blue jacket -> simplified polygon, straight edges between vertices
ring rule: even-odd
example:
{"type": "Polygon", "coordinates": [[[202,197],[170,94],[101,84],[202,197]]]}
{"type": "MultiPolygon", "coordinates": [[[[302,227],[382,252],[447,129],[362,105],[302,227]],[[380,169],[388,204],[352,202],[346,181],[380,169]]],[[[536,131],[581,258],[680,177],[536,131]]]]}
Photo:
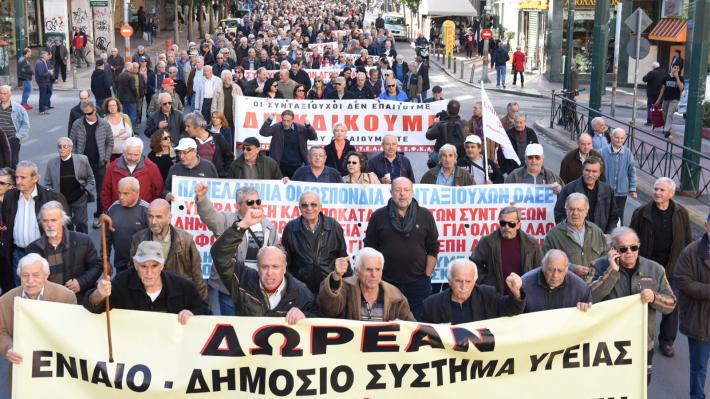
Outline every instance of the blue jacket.
{"type": "Polygon", "coordinates": [[[627,146],[623,146],[619,153],[614,153],[611,145],[606,145],[600,152],[604,161],[606,181],[614,190],[616,196],[626,196],[631,192],[637,192],[637,177],[635,167],[635,161],[634,156],[627,146]]]}
{"type": "MultiPolygon", "coordinates": [[[[385,159],[383,152],[377,154],[368,161],[368,170],[376,174],[381,181],[384,175],[391,172],[385,159]]],[[[399,176],[391,176],[391,180],[401,176],[409,178],[414,183],[415,181],[412,167],[408,158],[402,153],[397,153],[394,163],[398,163],[400,168],[400,172],[399,176]]]]}
{"type": "Polygon", "coordinates": [[[343,182],[341,174],[337,169],[327,166],[325,168],[321,174],[317,178],[313,173],[310,165],[303,165],[293,173],[292,180],[297,181],[312,182],[335,183],[341,183],[343,182]]]}
{"type": "Polygon", "coordinates": [[[404,90],[399,90],[398,88],[396,96],[394,98],[388,95],[386,90],[385,90],[380,94],[379,98],[385,100],[390,100],[403,102],[407,102],[408,98],[404,90]]]}
{"type": "Polygon", "coordinates": [[[492,56],[492,62],[496,67],[499,66],[505,66],[508,60],[510,59],[508,53],[507,49],[501,46],[498,46],[492,56]]]}
{"type": "Polygon", "coordinates": [[[39,59],[35,65],[35,79],[38,85],[41,84],[50,84],[52,77],[49,70],[51,67],[51,61],[46,61],[39,59]]]}
{"type": "Polygon", "coordinates": [[[11,103],[12,109],[11,114],[11,118],[14,125],[16,131],[16,135],[19,139],[23,140],[29,137],[30,124],[29,117],[25,109],[18,103],[12,101],[11,103]]]}
{"type": "Polygon", "coordinates": [[[555,288],[550,288],[546,281],[541,266],[528,272],[522,276],[522,288],[525,293],[525,313],[564,308],[575,307],[579,302],[592,303],[593,301],[591,290],[585,281],[569,270],[562,284],[555,288]]]}

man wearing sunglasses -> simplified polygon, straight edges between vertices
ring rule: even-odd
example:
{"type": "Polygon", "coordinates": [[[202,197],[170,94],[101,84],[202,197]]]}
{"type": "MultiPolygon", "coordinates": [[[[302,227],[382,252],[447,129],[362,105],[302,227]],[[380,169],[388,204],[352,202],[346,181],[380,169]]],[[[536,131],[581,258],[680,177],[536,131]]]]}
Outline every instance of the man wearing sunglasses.
{"type": "Polygon", "coordinates": [[[591,284],[593,298],[595,303],[607,300],[634,295],[640,295],[641,302],[649,305],[648,313],[647,360],[647,383],[651,383],[652,363],[656,325],[657,311],[665,315],[670,314],[676,306],[676,298],[667,280],[663,267],[654,261],[639,255],[640,244],[638,235],[633,229],[626,227],[618,227],[611,234],[611,241],[612,249],[608,252],[606,257],[602,257],[592,262],[596,271],[594,280],[591,284]]]}
{"type": "Polygon", "coordinates": [[[92,202],[96,200],[96,185],[93,173],[88,158],[82,154],[72,154],[73,142],[67,137],[60,137],[57,142],[58,156],[49,160],[46,167],[43,182],[47,188],[61,192],[71,207],[72,221],[77,232],[88,233],[88,225],[87,202],[92,202]]]}
{"type": "Polygon", "coordinates": [[[158,99],[159,109],[148,115],[144,134],[149,138],[157,129],[167,129],[170,133],[172,143],[178,142],[182,138],[187,136],[183,113],[177,110],[173,105],[173,97],[167,92],[158,94],[158,99]]]}
{"type": "Polygon", "coordinates": [[[278,164],[274,159],[261,153],[260,148],[261,144],[256,137],[249,137],[243,140],[243,151],[229,167],[225,177],[232,179],[267,180],[281,180],[283,176],[278,164]]]}
{"type": "MultiPolygon", "coordinates": [[[[221,235],[234,223],[243,220],[250,209],[262,211],[262,201],[259,197],[259,191],[252,187],[241,187],[235,192],[236,212],[232,213],[224,212],[217,212],[208,196],[208,186],[202,182],[195,186],[195,199],[198,215],[217,238],[221,235]]],[[[260,249],[266,246],[273,246],[278,244],[279,240],[278,234],[272,222],[264,216],[259,222],[248,228],[241,243],[237,247],[235,257],[247,267],[257,270],[257,256],[260,249]]],[[[215,314],[227,316],[235,314],[235,304],[213,265],[207,287],[210,292],[211,308],[215,314]]]]}
{"type": "MultiPolygon", "coordinates": [[[[671,178],[661,177],[655,181],[653,200],[635,210],[629,226],[638,232],[640,240],[640,255],[656,262],[664,267],[668,280],[676,295],[678,295],[677,284],[674,273],[677,260],[682,250],[693,241],[688,212],[684,207],[672,199],[676,190],[676,184],[671,178]]],[[[661,352],[666,358],[674,355],[673,344],[677,335],[678,323],[678,312],[676,308],[671,314],[662,316],[659,334],[659,341],[661,352]]]]}
{"type": "Polygon", "coordinates": [[[517,275],[523,275],[538,266],[542,258],[540,246],[536,239],[522,230],[519,208],[512,206],[502,208],[498,216],[499,229],[481,238],[469,259],[477,265],[478,273],[477,283],[493,286],[501,294],[510,292],[505,282],[506,278],[513,273],[517,275]]]}

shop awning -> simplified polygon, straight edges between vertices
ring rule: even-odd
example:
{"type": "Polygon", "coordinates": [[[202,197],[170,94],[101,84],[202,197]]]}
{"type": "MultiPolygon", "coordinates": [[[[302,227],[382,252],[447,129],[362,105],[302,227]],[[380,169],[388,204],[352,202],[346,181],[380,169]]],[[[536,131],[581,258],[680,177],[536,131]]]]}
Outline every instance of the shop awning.
{"type": "Polygon", "coordinates": [[[679,18],[662,18],[653,29],[650,33],[648,38],[652,40],[672,42],[686,42],[687,32],[687,20],[679,18]]]}
{"type": "Polygon", "coordinates": [[[476,10],[469,0],[422,0],[419,9],[420,15],[426,15],[430,17],[457,16],[464,16],[473,17],[478,15],[476,10]]]}

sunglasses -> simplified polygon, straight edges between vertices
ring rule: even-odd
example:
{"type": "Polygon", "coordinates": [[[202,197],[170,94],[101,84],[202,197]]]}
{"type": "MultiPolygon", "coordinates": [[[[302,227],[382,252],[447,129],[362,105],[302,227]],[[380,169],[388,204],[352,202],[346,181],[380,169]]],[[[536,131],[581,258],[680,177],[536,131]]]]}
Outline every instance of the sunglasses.
{"type": "Polygon", "coordinates": [[[533,155],[535,156],[528,156],[525,158],[530,159],[540,160],[542,157],[538,155],[533,155]]]}
{"type": "Polygon", "coordinates": [[[306,91],[302,89],[298,89],[298,90],[295,91],[297,92],[302,92],[306,91]]]}
{"type": "Polygon", "coordinates": [[[499,224],[502,229],[504,227],[515,228],[518,222],[503,221],[499,221],[499,224]]]}
{"type": "Polygon", "coordinates": [[[320,205],[317,203],[313,202],[311,203],[301,203],[300,206],[302,208],[316,208],[320,205]]]}
{"type": "Polygon", "coordinates": [[[348,160],[347,165],[355,165],[359,164],[359,162],[355,161],[349,161],[348,160]]]}
{"type": "Polygon", "coordinates": [[[57,147],[59,149],[66,149],[71,147],[67,144],[58,144],[57,147]]]}
{"type": "Polygon", "coordinates": [[[396,87],[396,85],[387,85],[388,89],[390,87],[396,87]]]}
{"type": "Polygon", "coordinates": [[[170,136],[163,136],[161,139],[161,140],[166,141],[170,140],[170,136]]]}
{"type": "Polygon", "coordinates": [[[244,150],[244,151],[249,152],[256,150],[258,148],[255,146],[250,146],[246,147],[245,145],[244,150]]]}
{"type": "Polygon", "coordinates": [[[261,199],[258,199],[254,200],[246,200],[245,202],[247,206],[260,205],[262,204],[262,200],[261,199]]]}
{"type": "Polygon", "coordinates": [[[626,246],[621,246],[617,248],[617,250],[618,252],[623,254],[629,251],[636,252],[639,250],[640,246],[636,244],[635,244],[628,247],[626,246]]]}
{"type": "Polygon", "coordinates": [[[172,102],[166,102],[162,103],[163,106],[168,105],[172,105],[172,102]]]}
{"type": "Polygon", "coordinates": [[[93,115],[94,113],[94,111],[90,111],[92,112],[84,112],[83,114],[86,116],[93,115]]]}

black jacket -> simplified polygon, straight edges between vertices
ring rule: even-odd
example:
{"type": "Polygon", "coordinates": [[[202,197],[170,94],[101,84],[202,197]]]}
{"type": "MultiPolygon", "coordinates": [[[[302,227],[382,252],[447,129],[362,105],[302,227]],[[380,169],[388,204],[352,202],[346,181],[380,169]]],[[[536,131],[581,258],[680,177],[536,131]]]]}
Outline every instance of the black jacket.
{"type": "Polygon", "coordinates": [[[342,157],[340,158],[337,157],[337,152],[333,141],[324,147],[326,154],[326,166],[332,167],[340,172],[342,176],[346,176],[348,174],[344,161],[347,154],[353,151],[356,151],[356,148],[350,144],[350,141],[346,139],[344,148],[342,153],[342,157]]]}
{"type": "MultiPolygon", "coordinates": [[[[271,137],[270,147],[270,151],[269,155],[275,160],[280,163],[284,152],[285,140],[285,135],[282,121],[272,125],[272,119],[266,119],[258,132],[262,136],[271,137]]],[[[299,149],[301,154],[302,162],[307,164],[307,140],[317,140],[317,135],[314,129],[311,125],[305,125],[294,122],[292,127],[298,135],[299,139],[299,149]]]]}
{"type": "Polygon", "coordinates": [[[445,144],[451,144],[456,147],[458,157],[462,157],[465,156],[465,149],[464,145],[465,135],[464,131],[466,123],[459,115],[448,115],[436,122],[426,131],[426,138],[430,140],[435,140],[435,150],[437,151],[445,144]]]}
{"type": "MultiPolygon", "coordinates": [[[[175,109],[172,109],[168,117],[167,116],[168,124],[167,129],[170,131],[172,143],[178,143],[181,138],[187,137],[184,120],[182,112],[175,109]]],[[[159,109],[148,116],[144,133],[149,138],[158,128],[159,122],[166,118],[161,109],[159,109]]]]}
{"type": "Polygon", "coordinates": [[[228,170],[234,160],[234,156],[230,147],[225,138],[220,133],[210,133],[215,143],[215,152],[211,161],[217,170],[219,177],[222,178],[227,176],[228,170]]]}
{"type": "Polygon", "coordinates": [[[586,303],[592,303],[591,289],[585,281],[574,273],[569,271],[561,285],[555,288],[550,288],[546,281],[540,266],[525,274],[522,278],[522,285],[523,289],[526,294],[526,300],[525,313],[572,307],[576,307],[577,303],[581,302],[586,303]]]}
{"type": "MultiPolygon", "coordinates": [[[[287,272],[285,276],[286,282],[286,289],[282,294],[280,302],[274,309],[270,309],[268,297],[261,288],[259,276],[257,271],[248,267],[234,257],[246,231],[238,228],[234,223],[231,227],[227,228],[217,240],[210,250],[214,265],[222,281],[234,300],[237,312],[241,316],[251,316],[255,317],[272,316],[284,317],[291,308],[296,307],[309,317],[318,316],[313,293],[300,281],[287,272]]],[[[289,263],[288,269],[292,269],[289,263]]]]}
{"type": "MultiPolygon", "coordinates": [[[[262,153],[260,153],[257,158],[255,166],[257,170],[258,179],[269,180],[279,180],[283,178],[282,173],[278,164],[274,159],[262,153]]],[[[233,161],[227,170],[226,175],[224,177],[232,179],[245,179],[245,171],[246,163],[243,153],[233,161]]]]}
{"type": "Polygon", "coordinates": [[[342,227],[335,219],[321,214],[319,225],[316,231],[317,236],[312,239],[307,236],[312,234],[303,225],[303,218],[299,217],[288,222],[282,233],[282,244],[286,252],[289,272],[301,281],[305,283],[312,293],[317,294],[319,290],[321,281],[325,279],[334,269],[336,258],[348,256],[342,227]]]}
{"type": "MultiPolygon", "coordinates": [[[[591,222],[596,224],[605,234],[609,234],[617,225],[619,217],[613,189],[607,184],[601,181],[597,181],[597,197],[594,209],[590,209],[587,219],[591,222]],[[594,218],[590,218],[593,210],[594,218]]],[[[555,222],[559,224],[566,218],[565,203],[568,196],[573,193],[580,193],[586,196],[585,185],[582,176],[563,187],[557,197],[557,201],[554,210],[555,222]]]]}
{"type": "MultiPolygon", "coordinates": [[[[520,166],[513,160],[506,159],[503,153],[502,146],[498,150],[498,158],[502,173],[509,173],[520,166]]],[[[536,133],[530,127],[526,127],[526,145],[539,142],[536,133]]],[[[518,152],[516,136],[517,133],[514,126],[509,129],[506,132],[508,136],[514,150],[518,152]]],[[[524,159],[521,159],[522,166],[524,166],[524,159]]]]}
{"type": "MultiPolygon", "coordinates": [[[[67,132],[71,132],[71,129],[75,121],[83,117],[83,112],[80,107],[81,103],[78,104],[71,108],[70,113],[69,119],[68,128],[67,132]]],[[[99,107],[98,103],[96,107],[99,107]]],[[[76,143],[73,144],[76,145],[76,143]]]]}
{"type": "Polygon", "coordinates": [[[339,98],[338,95],[337,91],[333,91],[327,94],[325,98],[327,99],[331,99],[338,100],[340,99],[344,100],[348,100],[357,99],[357,97],[351,92],[349,90],[345,90],[345,91],[342,98],[339,98]]]}
{"type": "MultiPolygon", "coordinates": [[[[194,283],[167,270],[161,270],[161,277],[163,285],[160,295],[166,295],[167,313],[177,314],[183,310],[189,310],[195,315],[207,315],[209,310],[207,305],[201,298],[194,283]]],[[[158,311],[147,294],[135,268],[132,267],[120,273],[113,279],[110,300],[110,308],[145,311],[158,311]]],[[[103,301],[98,305],[92,305],[88,298],[95,289],[88,291],[84,299],[83,304],[86,309],[94,313],[101,313],[105,311],[105,306],[103,301]]]]}
{"type": "MultiPolygon", "coordinates": [[[[497,293],[494,287],[476,284],[471,295],[472,321],[478,321],[491,319],[506,316],[513,316],[522,313],[525,307],[525,294],[521,288],[521,300],[516,299],[513,295],[505,295],[497,293]]],[[[420,321],[433,324],[449,323],[452,321],[451,304],[451,290],[450,288],[428,297],[422,302],[423,313],[420,321]]]]}
{"type": "MultiPolygon", "coordinates": [[[[133,83],[133,77],[132,73],[125,70],[119,74],[116,82],[117,96],[121,102],[136,102],[139,94],[136,87],[133,83]]],[[[143,81],[140,78],[139,81],[143,81]]]]}
{"type": "Polygon", "coordinates": [[[312,85],[311,80],[307,72],[302,69],[301,68],[297,74],[293,74],[292,70],[289,74],[290,74],[290,78],[297,82],[299,84],[301,84],[305,86],[305,92],[309,91],[312,85]]]}
{"type": "MultiPolygon", "coordinates": [[[[97,280],[102,272],[97,252],[90,237],[86,234],[69,230],[64,227],[64,239],[62,255],[62,264],[54,266],[50,266],[50,274],[49,281],[62,285],[72,279],[76,279],[80,286],[80,292],[76,294],[78,303],[81,303],[86,292],[95,286],[97,280]]],[[[37,253],[47,260],[47,252],[48,244],[46,236],[44,235],[29,245],[26,249],[27,253],[37,253]]]]}
{"type": "MultiPolygon", "coordinates": [[[[97,100],[102,100],[111,97],[112,77],[111,72],[97,68],[93,72],[91,78],[91,90],[97,100]]],[[[104,104],[97,104],[97,108],[101,108],[104,104]]]]}
{"type": "Polygon", "coordinates": [[[667,72],[663,68],[659,67],[648,72],[642,79],[646,84],[646,90],[647,98],[651,99],[654,103],[657,100],[661,90],[661,88],[664,83],[667,76],[667,72]]]}
{"type": "Polygon", "coordinates": [[[34,74],[34,69],[29,61],[24,57],[20,57],[18,72],[18,79],[23,80],[32,81],[34,74]]]}

